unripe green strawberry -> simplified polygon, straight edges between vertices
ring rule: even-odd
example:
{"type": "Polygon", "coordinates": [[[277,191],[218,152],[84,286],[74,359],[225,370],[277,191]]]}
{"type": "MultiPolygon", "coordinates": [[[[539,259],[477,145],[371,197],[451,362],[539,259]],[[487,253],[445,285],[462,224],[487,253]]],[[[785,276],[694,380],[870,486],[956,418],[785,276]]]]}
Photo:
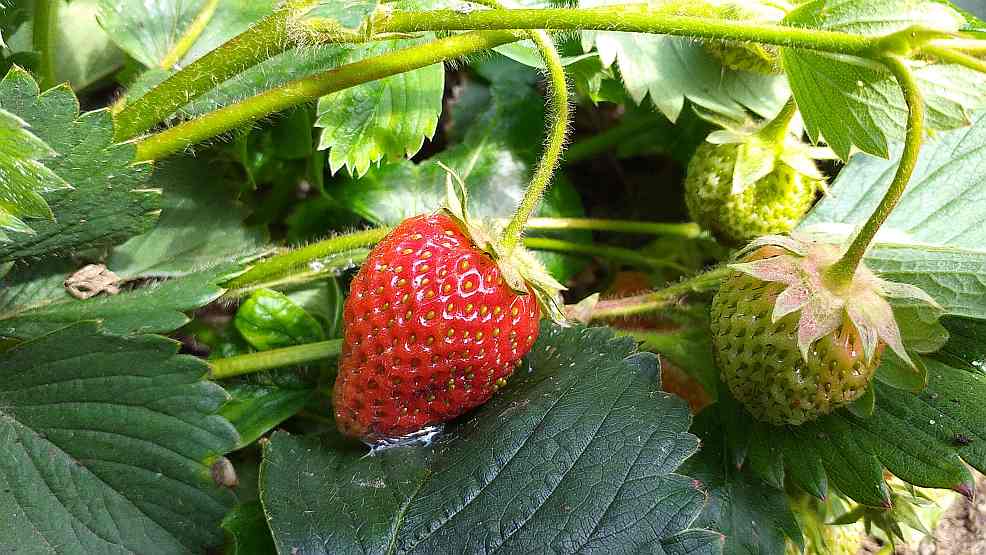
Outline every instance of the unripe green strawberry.
{"type": "MultiPolygon", "coordinates": [[[[706,50],[724,66],[730,69],[768,75],[780,73],[779,49],[774,46],[751,42],[733,41],[707,40],[702,42],[706,50]]],[[[785,6],[778,2],[763,2],[755,0],[731,1],[720,1],[712,0],[717,16],[726,20],[762,23],[775,23],[783,19],[786,12],[785,6]]]]}
{"type": "Polygon", "coordinates": [[[716,144],[706,142],[699,146],[688,165],[685,183],[685,201],[692,219],[726,244],[742,244],[758,236],[788,232],[801,220],[814,201],[818,189],[825,184],[819,175],[805,174],[781,160],[776,161],[772,169],[764,176],[736,192],[734,176],[741,144],[732,143],[716,144]]]}
{"type": "Polygon", "coordinates": [[[797,425],[850,403],[864,394],[879,362],[879,354],[869,361],[864,360],[859,336],[851,322],[845,321],[837,331],[818,340],[811,348],[806,359],[802,358],[797,341],[798,314],[789,314],[775,323],[770,318],[778,296],[785,288],[781,283],[766,283],[743,273],[734,272],[723,284],[714,299],[711,314],[717,361],[723,378],[733,395],[758,419],[775,425],[792,424],[797,425]]]}
{"type": "Polygon", "coordinates": [[[757,419],[775,425],[799,425],[852,403],[866,392],[885,345],[899,357],[911,365],[890,306],[885,297],[913,298],[936,306],[931,298],[914,286],[882,280],[861,264],[850,284],[832,290],[826,283],[825,270],[839,259],[842,251],[834,245],[785,237],[765,237],[751,244],[744,262],[730,265],[735,270],[723,283],[712,303],[711,328],[716,361],[732,394],[757,419]]]}

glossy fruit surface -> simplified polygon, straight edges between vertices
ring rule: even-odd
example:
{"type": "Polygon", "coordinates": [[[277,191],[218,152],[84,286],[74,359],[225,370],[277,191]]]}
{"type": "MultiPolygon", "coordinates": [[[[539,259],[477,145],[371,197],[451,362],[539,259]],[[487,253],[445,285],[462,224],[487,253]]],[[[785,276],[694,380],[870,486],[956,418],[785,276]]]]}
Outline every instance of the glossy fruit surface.
{"type": "Polygon", "coordinates": [[[454,418],[487,401],[511,373],[536,340],[541,312],[533,294],[518,294],[506,284],[496,263],[464,234],[452,218],[442,214],[406,219],[375,247],[352,282],[343,317],[345,328],[344,345],[333,395],[336,422],[343,434],[368,440],[399,437],[454,418]]]}

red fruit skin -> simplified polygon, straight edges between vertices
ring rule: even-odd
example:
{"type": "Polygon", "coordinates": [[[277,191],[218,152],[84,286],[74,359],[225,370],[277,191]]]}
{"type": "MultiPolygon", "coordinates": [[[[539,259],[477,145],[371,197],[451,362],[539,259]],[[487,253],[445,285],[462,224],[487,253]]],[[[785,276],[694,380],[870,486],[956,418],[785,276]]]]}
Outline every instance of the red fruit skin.
{"type": "Polygon", "coordinates": [[[341,433],[368,441],[404,436],[430,425],[452,420],[489,399],[533,345],[539,332],[540,309],[533,294],[518,295],[505,283],[495,262],[485,253],[478,249],[450,217],[441,214],[409,218],[400,224],[374,248],[352,282],[343,315],[345,330],[344,343],[333,395],[335,419],[341,433]]]}

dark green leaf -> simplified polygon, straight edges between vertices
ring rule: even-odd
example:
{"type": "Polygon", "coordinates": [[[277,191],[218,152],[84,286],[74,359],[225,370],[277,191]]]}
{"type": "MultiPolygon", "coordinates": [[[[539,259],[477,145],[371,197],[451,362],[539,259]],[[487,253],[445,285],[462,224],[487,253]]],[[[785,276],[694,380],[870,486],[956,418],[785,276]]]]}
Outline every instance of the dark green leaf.
{"type": "Polygon", "coordinates": [[[709,501],[696,525],[711,528],[725,535],[724,554],[740,554],[784,553],[785,537],[800,544],[801,532],[788,505],[788,501],[784,491],[763,482],[747,469],[739,470],[726,462],[726,449],[721,431],[722,423],[717,409],[713,407],[697,416],[693,429],[702,440],[702,448],[698,455],[688,460],[682,468],[683,472],[701,481],[709,496],[709,501]]]}
{"type": "Polygon", "coordinates": [[[230,179],[216,162],[209,163],[208,159],[183,157],[158,164],[151,179],[151,185],[163,189],[163,211],[157,224],[151,231],[132,238],[114,250],[106,265],[123,278],[177,276],[225,260],[238,260],[257,252],[266,242],[266,234],[260,228],[249,228],[242,224],[248,212],[241,204],[235,201],[230,179]]]}
{"type": "Polygon", "coordinates": [[[135,147],[130,144],[114,144],[112,140],[112,119],[108,110],[79,114],[79,103],[68,87],[57,87],[40,96],[38,86],[28,73],[15,66],[0,83],[0,107],[25,120],[34,134],[59,154],[48,162],[47,167],[75,189],[53,191],[45,196],[55,216],[55,221],[32,221],[35,234],[18,234],[12,242],[0,243],[0,262],[27,257],[50,256],[115,244],[144,231],[155,221],[160,202],[160,194],[146,188],[150,168],[146,165],[131,165],[135,147]]]}
{"type": "Polygon", "coordinates": [[[0,108],[0,242],[8,241],[6,232],[32,233],[31,228],[20,218],[42,218],[53,221],[53,214],[42,194],[61,189],[71,189],[70,185],[45,166],[40,160],[57,154],[27,129],[25,121],[0,108]]]}
{"type": "Polygon", "coordinates": [[[259,350],[265,350],[320,341],[325,337],[317,320],[283,294],[269,289],[259,289],[251,294],[237,311],[234,321],[236,328],[251,346],[259,350]]]}
{"type": "Polygon", "coordinates": [[[304,389],[290,389],[271,386],[248,384],[238,384],[225,388],[231,397],[220,410],[219,414],[228,420],[237,430],[240,438],[235,448],[239,449],[251,444],[285,420],[293,416],[304,407],[306,403],[313,395],[312,391],[304,389]]]}
{"type": "Polygon", "coordinates": [[[986,372],[986,341],[982,341],[986,334],[986,321],[963,318],[946,317],[942,321],[949,333],[949,342],[938,352],[934,356],[952,367],[982,373],[986,372]]]}
{"type": "Polygon", "coordinates": [[[268,555],[275,552],[275,548],[263,509],[259,499],[251,502],[237,505],[222,521],[222,526],[227,534],[227,538],[224,555],[268,555]]]}
{"type": "Polygon", "coordinates": [[[104,294],[85,300],[76,299],[66,292],[63,283],[67,276],[79,268],[68,261],[60,261],[40,266],[19,267],[0,279],[0,336],[22,339],[30,339],[83,320],[100,320],[108,332],[120,334],[163,333],[171,332],[189,321],[185,313],[201,307],[218,298],[224,291],[219,285],[237,272],[239,267],[228,265],[209,268],[181,277],[124,291],[115,295],[104,294]]]}
{"type": "Polygon", "coordinates": [[[237,435],[228,422],[214,414],[226,397],[220,386],[201,380],[208,368],[199,358],[177,355],[177,343],[157,336],[121,337],[103,334],[93,322],[71,326],[8,350],[0,360],[0,449],[5,454],[0,460],[0,551],[24,553],[130,553],[153,554],[202,553],[206,547],[222,542],[219,521],[232,505],[233,495],[215,485],[209,475],[209,464],[234,446],[237,435]]]}
{"type": "Polygon", "coordinates": [[[261,493],[279,551],[308,553],[493,551],[524,552],[643,551],[661,553],[658,542],[666,542],[676,554],[698,545],[700,537],[676,535],[689,526],[700,510],[704,499],[690,479],[671,473],[698,447],[695,438],[684,432],[690,419],[683,401],[659,391],[655,356],[633,353],[632,340],[616,340],[606,329],[562,329],[544,325],[542,335],[528,359],[530,366],[515,374],[506,388],[466,420],[448,427],[445,436],[429,447],[393,448],[365,458],[366,449],[333,436],[306,439],[276,432],[264,453],[261,493]]]}

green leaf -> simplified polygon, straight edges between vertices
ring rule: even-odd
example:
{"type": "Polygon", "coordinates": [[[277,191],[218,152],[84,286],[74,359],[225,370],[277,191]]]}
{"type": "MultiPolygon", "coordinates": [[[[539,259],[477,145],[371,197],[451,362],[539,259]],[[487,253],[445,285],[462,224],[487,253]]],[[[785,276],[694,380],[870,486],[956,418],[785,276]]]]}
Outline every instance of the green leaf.
{"type": "Polygon", "coordinates": [[[66,260],[28,268],[18,266],[0,280],[0,337],[31,339],[84,320],[100,320],[107,332],[119,334],[168,333],[187,323],[189,319],[185,313],[201,307],[218,298],[225,291],[219,285],[237,273],[238,267],[228,264],[206,269],[178,278],[127,290],[115,295],[102,295],[84,300],[75,299],[65,291],[63,281],[78,268],[66,260]]]}
{"type": "Polygon", "coordinates": [[[343,323],[342,318],[345,297],[338,278],[329,277],[322,281],[297,289],[285,291],[288,298],[306,312],[319,319],[325,332],[325,339],[338,338],[342,336],[343,323]]]}
{"type": "Polygon", "coordinates": [[[283,294],[269,289],[258,289],[238,308],[234,321],[236,328],[251,346],[259,350],[265,350],[320,341],[324,338],[323,332],[317,320],[283,294]]]}
{"type": "Polygon", "coordinates": [[[200,268],[214,265],[221,260],[242,259],[256,252],[268,240],[262,229],[245,227],[243,221],[249,213],[243,205],[234,200],[235,193],[233,179],[213,160],[183,157],[162,162],[156,166],[150,184],[163,190],[163,211],[157,224],[151,231],[132,238],[114,250],[106,265],[122,277],[168,277],[182,275],[200,268]]]}
{"type": "Polygon", "coordinates": [[[161,195],[146,188],[150,168],[146,165],[132,165],[134,146],[130,144],[114,144],[112,140],[112,121],[109,111],[103,110],[79,115],[78,101],[67,87],[61,86],[39,95],[38,86],[26,71],[15,66],[0,83],[0,107],[27,122],[34,134],[58,154],[47,163],[48,169],[75,188],[52,191],[45,197],[55,217],[53,221],[32,221],[35,234],[20,234],[7,243],[0,243],[0,262],[27,257],[54,256],[119,243],[131,236],[146,231],[156,219],[161,195]]]}
{"type": "Polygon", "coordinates": [[[786,536],[797,544],[801,542],[801,531],[791,511],[784,491],[760,481],[749,469],[738,469],[725,461],[726,448],[721,430],[719,411],[714,407],[704,411],[697,417],[692,429],[702,440],[702,450],[683,465],[682,472],[701,481],[708,495],[708,502],[696,525],[721,532],[725,537],[723,552],[729,554],[784,553],[786,536]]]}
{"type": "MultiPolygon", "coordinates": [[[[903,140],[906,107],[899,86],[883,65],[870,60],[816,51],[781,48],[781,60],[805,123],[806,130],[813,141],[824,139],[840,158],[847,160],[853,146],[876,156],[889,157],[888,143],[903,140]]],[[[817,0],[800,6],[786,17],[783,23],[793,26],[866,35],[883,35],[901,31],[911,26],[946,32],[958,31],[965,22],[959,13],[943,4],[931,1],[889,0],[817,0]]],[[[932,130],[954,129],[968,124],[971,111],[986,104],[986,76],[959,66],[930,64],[926,62],[910,62],[924,94],[927,107],[927,124],[932,130]]]]}
{"type": "Polygon", "coordinates": [[[254,23],[272,12],[277,2],[270,0],[235,1],[195,0],[179,2],[145,2],[141,0],[96,0],[99,7],[99,20],[115,43],[137,61],[150,68],[161,67],[162,61],[169,57],[174,57],[174,51],[181,41],[191,40],[190,44],[181,45],[184,52],[172,67],[182,67],[247,29],[254,23]],[[204,27],[197,31],[191,25],[201,15],[208,16],[204,27]]]}
{"type": "Polygon", "coordinates": [[[661,354],[698,381],[711,400],[715,401],[718,395],[719,371],[713,357],[713,348],[707,322],[703,322],[692,325],[688,325],[676,330],[665,332],[645,330],[627,330],[627,334],[642,342],[642,347],[661,354]]]}
{"type": "Polygon", "coordinates": [[[949,342],[933,356],[952,367],[986,374],[986,343],[981,339],[986,336],[986,321],[964,318],[944,317],[942,323],[949,333],[949,342]]]}
{"type": "Polygon", "coordinates": [[[71,326],[8,350],[0,360],[0,449],[5,454],[0,460],[0,550],[9,553],[131,553],[154,554],[199,553],[223,540],[218,524],[233,503],[233,496],[213,483],[208,473],[211,462],[234,446],[237,434],[225,420],[213,414],[226,397],[220,386],[201,380],[208,369],[203,360],[177,354],[178,343],[156,336],[119,337],[102,333],[94,322],[71,326]]]}
{"type": "MultiPolygon", "coordinates": [[[[444,89],[444,65],[439,63],[359,85],[319,98],[316,126],[322,128],[319,149],[329,149],[329,168],[333,174],[345,165],[356,176],[364,175],[371,165],[385,158],[391,161],[413,156],[422,147],[424,140],[434,135],[441,112],[444,89]]],[[[374,43],[354,52],[349,62],[426,42],[432,37],[374,43]]]]}
{"type": "Polygon", "coordinates": [[[262,506],[258,499],[247,503],[239,504],[230,511],[222,521],[222,526],[228,535],[224,555],[268,555],[276,551],[262,506]]]}
{"type": "Polygon", "coordinates": [[[28,130],[26,121],[0,108],[0,242],[8,240],[5,231],[24,233],[33,233],[32,229],[19,218],[41,218],[53,221],[53,214],[42,194],[62,189],[71,189],[70,185],[44,165],[40,160],[56,154],[50,147],[28,130]]]}
{"type": "MultiPolygon", "coordinates": [[[[703,108],[740,119],[746,119],[747,109],[764,117],[774,116],[791,94],[783,76],[760,75],[725,68],[706,51],[699,41],[662,35],[605,31],[583,31],[582,36],[583,49],[587,51],[595,46],[604,67],[618,66],[626,89],[632,99],[639,104],[648,96],[661,113],[674,123],[683,110],[686,99],[703,108]]],[[[579,5],[584,8],[626,3],[619,0],[582,0],[579,5]]]]}
{"type": "Polygon", "coordinates": [[[632,340],[617,339],[605,328],[558,328],[544,324],[540,339],[528,358],[530,369],[516,373],[504,390],[466,419],[447,427],[445,436],[429,447],[399,447],[366,458],[366,449],[333,435],[303,438],[277,432],[265,450],[261,474],[261,495],[279,552],[327,553],[484,551],[529,552],[548,550],[561,553],[620,550],[638,552],[709,552],[716,549],[715,536],[686,530],[702,508],[704,497],[689,478],[672,473],[697,447],[696,438],[684,432],[691,418],[683,401],[659,391],[657,359],[651,354],[633,354],[632,340]]]}
{"type": "MultiPolygon", "coordinates": [[[[469,193],[470,211],[476,218],[509,218],[525,192],[540,149],[543,124],[543,99],[536,95],[531,87],[526,85],[493,86],[486,109],[473,118],[465,132],[459,128],[463,141],[419,165],[409,161],[384,166],[370,172],[359,180],[348,179],[329,191],[339,202],[373,223],[384,225],[395,225],[408,217],[437,210],[444,202],[446,172],[435,161],[441,161],[456,172],[465,182],[469,193]]],[[[537,215],[547,217],[578,217],[585,215],[579,195],[568,181],[558,175],[543,199],[537,215]]],[[[575,274],[583,265],[569,257],[550,255],[541,258],[555,278],[563,281],[575,274]]],[[[542,235],[582,242],[591,241],[591,232],[568,232],[542,235]]]]}
{"type": "Polygon", "coordinates": [[[844,409],[802,426],[780,428],[757,424],[743,409],[729,409],[727,418],[736,421],[739,428],[760,428],[754,433],[766,438],[784,437],[779,453],[792,480],[814,496],[824,495],[829,482],[846,495],[865,505],[884,506],[888,501],[883,479],[884,469],[912,484],[923,487],[944,488],[969,491],[974,481],[963,461],[978,470],[986,466],[986,448],[980,440],[986,415],[979,400],[986,394],[986,376],[952,368],[934,360],[922,358],[928,369],[928,385],[918,395],[878,380],[874,382],[875,406],[872,415],[861,419],[844,409]]]}
{"type": "Polygon", "coordinates": [[[292,389],[243,383],[230,386],[225,389],[231,398],[220,409],[219,414],[231,423],[236,429],[239,435],[239,439],[235,448],[240,449],[250,445],[262,436],[301,410],[313,395],[312,390],[302,389],[292,389]]]}
{"type": "MultiPolygon", "coordinates": [[[[867,264],[887,279],[918,285],[944,307],[947,314],[972,318],[986,319],[986,226],[982,226],[983,208],[986,198],[982,184],[986,176],[983,159],[986,148],[986,112],[977,116],[972,127],[943,133],[923,147],[915,172],[902,199],[882,228],[875,247],[866,258],[867,264]]],[[[832,185],[833,194],[823,199],[801,224],[803,229],[820,228],[846,235],[867,219],[885,194],[896,168],[896,162],[860,155],[853,156],[832,185]]]]}

